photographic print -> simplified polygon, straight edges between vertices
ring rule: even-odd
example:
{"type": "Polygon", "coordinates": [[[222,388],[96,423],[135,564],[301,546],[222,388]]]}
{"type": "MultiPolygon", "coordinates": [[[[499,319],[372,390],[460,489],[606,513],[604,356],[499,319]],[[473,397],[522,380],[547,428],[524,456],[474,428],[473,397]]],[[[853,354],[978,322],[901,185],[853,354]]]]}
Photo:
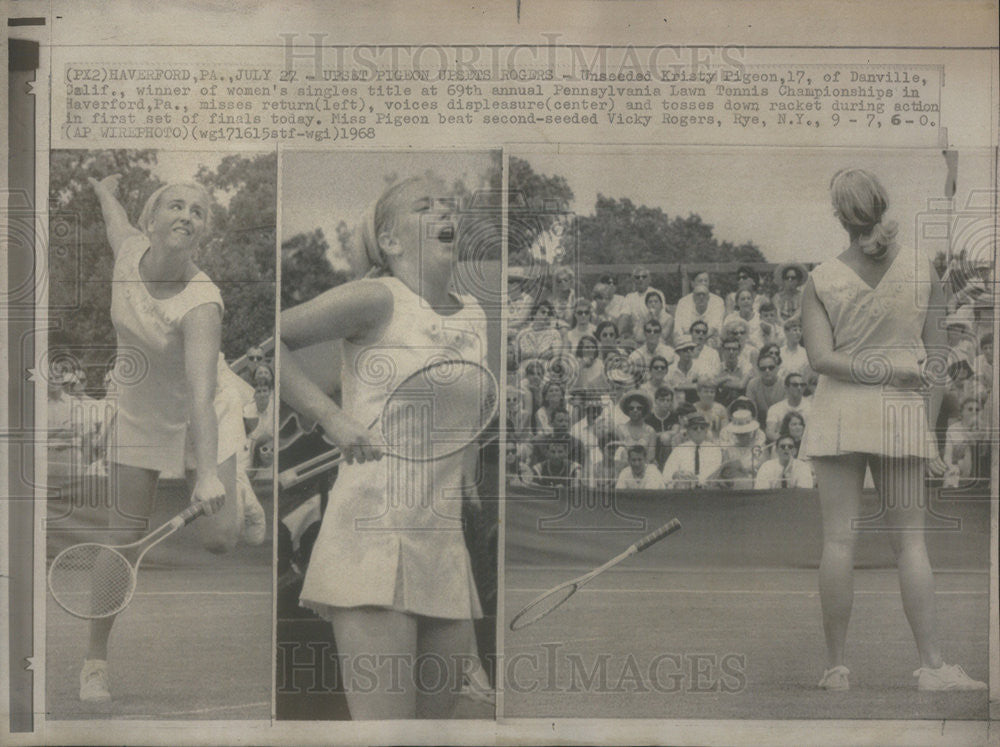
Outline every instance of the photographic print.
{"type": "Polygon", "coordinates": [[[271,710],[272,468],[274,422],[275,222],[276,154],[61,150],[50,153],[49,333],[47,350],[37,373],[44,382],[47,414],[47,537],[46,702],[50,719],[268,719],[271,710]]]}
{"type": "Polygon", "coordinates": [[[982,719],[987,713],[990,497],[992,382],[994,248],[985,228],[992,220],[989,153],[962,153],[960,194],[954,195],[957,154],[926,151],[723,149],[606,149],[580,148],[511,150],[506,417],[504,716],[525,717],[832,719],[913,718],[982,719]]]}
{"type": "Polygon", "coordinates": [[[281,427],[279,437],[279,582],[276,698],[278,719],[495,718],[495,625],[497,585],[497,417],[499,402],[501,236],[500,151],[288,151],[282,151],[281,427]]]}

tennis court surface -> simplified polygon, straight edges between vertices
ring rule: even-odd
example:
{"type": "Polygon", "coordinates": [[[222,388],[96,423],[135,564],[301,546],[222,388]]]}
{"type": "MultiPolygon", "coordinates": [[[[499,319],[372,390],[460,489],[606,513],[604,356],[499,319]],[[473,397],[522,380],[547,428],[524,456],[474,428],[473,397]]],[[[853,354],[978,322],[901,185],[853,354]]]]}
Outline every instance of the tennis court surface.
{"type": "MultiPolygon", "coordinates": [[[[825,661],[816,567],[820,554],[818,505],[813,492],[788,490],[784,495],[705,493],[683,495],[627,493],[616,496],[617,514],[606,508],[566,510],[566,499],[508,501],[504,622],[538,594],[597,566],[675,515],[685,527],[678,533],[598,577],[550,615],[519,631],[504,630],[504,717],[807,719],[986,719],[988,714],[987,692],[921,694],[915,687],[916,650],[903,612],[887,537],[868,531],[859,539],[854,610],[847,643],[852,690],[843,694],[817,688],[825,661]],[[629,528],[630,516],[648,520],[643,529],[629,528]]],[[[941,504],[942,513],[961,520],[961,526],[927,536],[936,581],[940,638],[946,661],[960,663],[975,679],[988,679],[989,502],[941,504]]]]}
{"type": "MultiPolygon", "coordinates": [[[[46,718],[54,720],[113,719],[268,720],[271,712],[272,585],[270,539],[257,548],[240,545],[230,555],[214,556],[201,548],[192,531],[183,529],[152,550],[140,566],[136,596],[116,622],[110,641],[109,673],[112,701],[103,705],[79,702],[79,674],[86,648],[88,623],[68,615],[48,596],[46,607],[46,718]]],[[[185,493],[178,485],[161,488],[151,526],[156,526],[184,508],[185,493]]],[[[56,532],[49,528],[49,557],[68,544],[90,538],[83,532],[56,532]]],[[[270,483],[257,492],[267,513],[271,517],[270,483]]],[[[86,526],[86,516],[78,522],[86,526]]]]}

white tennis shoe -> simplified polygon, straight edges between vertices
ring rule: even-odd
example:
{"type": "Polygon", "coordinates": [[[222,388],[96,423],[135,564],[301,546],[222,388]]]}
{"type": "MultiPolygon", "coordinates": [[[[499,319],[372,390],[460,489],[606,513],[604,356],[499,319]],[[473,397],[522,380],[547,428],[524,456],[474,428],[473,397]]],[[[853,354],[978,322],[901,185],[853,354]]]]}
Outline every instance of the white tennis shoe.
{"type": "Polygon", "coordinates": [[[924,667],[914,671],[913,675],[918,678],[917,686],[920,691],[967,691],[986,690],[988,686],[985,682],[973,680],[959,665],[952,665],[942,664],[940,668],[934,669],[924,667]]]}
{"type": "Polygon", "coordinates": [[[105,660],[85,659],[83,668],[80,674],[80,690],[79,697],[82,702],[97,703],[109,702],[111,698],[108,681],[107,663],[105,660]]]}
{"type": "Polygon", "coordinates": [[[849,670],[844,665],[839,665],[824,671],[823,677],[819,683],[818,687],[831,691],[845,691],[849,690],[849,670]]]}

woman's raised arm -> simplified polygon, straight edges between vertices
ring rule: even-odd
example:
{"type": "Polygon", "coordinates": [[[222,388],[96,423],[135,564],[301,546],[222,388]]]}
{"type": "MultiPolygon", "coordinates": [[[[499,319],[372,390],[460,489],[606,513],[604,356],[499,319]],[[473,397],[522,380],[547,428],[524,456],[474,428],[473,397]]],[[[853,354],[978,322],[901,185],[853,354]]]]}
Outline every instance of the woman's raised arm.
{"type": "Polygon", "coordinates": [[[88,180],[99,200],[108,238],[116,258],[125,240],[137,235],[142,236],[141,232],[130,224],[126,211],[116,198],[115,193],[121,178],[121,174],[112,174],[99,181],[89,176],[88,180]]]}

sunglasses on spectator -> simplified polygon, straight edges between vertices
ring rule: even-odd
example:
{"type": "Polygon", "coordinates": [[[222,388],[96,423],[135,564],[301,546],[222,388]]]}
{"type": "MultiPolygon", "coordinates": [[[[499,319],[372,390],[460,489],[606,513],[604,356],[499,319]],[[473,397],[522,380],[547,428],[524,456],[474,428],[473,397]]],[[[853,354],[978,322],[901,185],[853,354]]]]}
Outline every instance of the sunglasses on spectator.
{"type": "Polygon", "coordinates": [[[776,366],[772,365],[768,366],[761,366],[758,368],[762,371],[772,371],[776,370],[776,366]]]}
{"type": "Polygon", "coordinates": [[[591,311],[588,309],[578,309],[574,312],[578,315],[590,315],[591,311]]]}
{"type": "Polygon", "coordinates": [[[784,443],[786,444],[778,444],[778,448],[783,451],[794,451],[795,447],[794,444],[784,443]]]}
{"type": "Polygon", "coordinates": [[[701,329],[695,329],[691,330],[691,335],[705,335],[707,334],[707,330],[701,329]]]}
{"type": "Polygon", "coordinates": [[[636,403],[628,405],[626,409],[629,411],[637,411],[645,409],[643,405],[636,403]]]}
{"type": "Polygon", "coordinates": [[[252,362],[259,362],[263,360],[263,356],[254,355],[251,355],[247,356],[248,360],[252,362]]]}

